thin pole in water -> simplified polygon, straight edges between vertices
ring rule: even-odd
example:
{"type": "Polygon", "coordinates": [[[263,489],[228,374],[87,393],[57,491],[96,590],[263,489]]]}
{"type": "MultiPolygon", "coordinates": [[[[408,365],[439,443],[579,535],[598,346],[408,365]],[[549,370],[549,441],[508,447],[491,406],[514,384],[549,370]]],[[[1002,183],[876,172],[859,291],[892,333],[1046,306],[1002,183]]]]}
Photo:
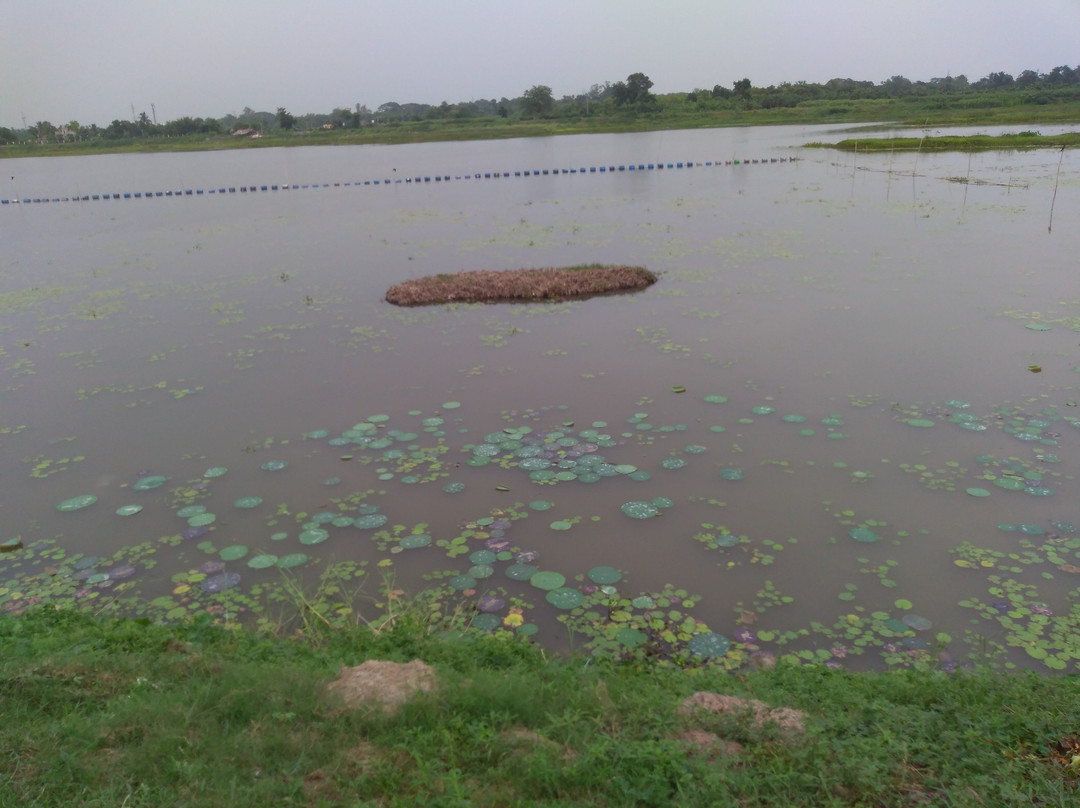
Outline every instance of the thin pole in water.
{"type": "Polygon", "coordinates": [[[1048,234],[1052,232],[1052,224],[1054,205],[1056,201],[1056,196],[1058,188],[1058,183],[1060,175],[1060,170],[1065,150],[1065,146],[1063,145],[1060,152],[1059,161],[1055,178],[1055,184],[1053,193],[1048,226],[1048,234]]]}

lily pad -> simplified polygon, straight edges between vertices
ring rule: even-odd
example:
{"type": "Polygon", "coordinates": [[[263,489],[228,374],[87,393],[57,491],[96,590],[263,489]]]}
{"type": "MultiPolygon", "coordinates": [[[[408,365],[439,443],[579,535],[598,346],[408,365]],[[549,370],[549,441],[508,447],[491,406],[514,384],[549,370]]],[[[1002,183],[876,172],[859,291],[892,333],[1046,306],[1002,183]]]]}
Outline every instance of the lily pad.
{"type": "Polygon", "coordinates": [[[523,563],[516,563],[505,568],[504,574],[510,579],[519,581],[528,580],[538,572],[538,568],[532,565],[523,563]]]}
{"type": "Polygon", "coordinates": [[[354,526],[361,529],[374,529],[382,526],[388,521],[388,517],[384,514],[378,513],[373,513],[360,516],[354,519],[354,526]]]}
{"type": "Polygon", "coordinates": [[[165,483],[167,478],[163,476],[146,476],[141,478],[133,485],[133,489],[141,491],[146,490],[150,490],[159,487],[165,483]]]}
{"type": "Polygon", "coordinates": [[[277,567],[284,569],[295,567],[303,564],[308,561],[308,556],[303,553],[293,553],[278,558],[277,563],[277,567]]]}
{"type": "Polygon", "coordinates": [[[849,533],[850,538],[860,542],[870,543],[875,542],[880,540],[880,536],[871,529],[862,527],[851,528],[849,533]]]}
{"type": "Polygon", "coordinates": [[[262,498],[255,496],[246,496],[238,499],[234,502],[234,506],[238,508],[248,509],[255,508],[263,502],[262,498]]]}
{"type": "Polygon", "coordinates": [[[640,519],[646,519],[655,516],[660,513],[659,509],[650,502],[642,501],[632,501],[624,504],[621,507],[622,512],[631,518],[640,519]]]}
{"type": "Polygon", "coordinates": [[[624,647],[633,648],[645,642],[647,638],[643,632],[637,629],[629,627],[625,627],[617,630],[614,636],[616,641],[624,647]]]}
{"type": "Polygon", "coordinates": [[[549,590],[544,598],[557,608],[567,610],[575,608],[581,604],[584,600],[584,595],[577,589],[566,587],[561,587],[549,590]]]}
{"type": "Polygon", "coordinates": [[[598,566],[589,570],[587,574],[588,578],[595,583],[603,585],[617,583],[622,577],[622,573],[610,566],[598,566]]]}
{"type": "Polygon", "coordinates": [[[971,487],[966,489],[966,493],[974,497],[989,497],[991,492],[986,489],[978,487],[971,487]]]}
{"type": "Polygon", "coordinates": [[[82,495],[76,497],[70,498],[63,501],[56,506],[57,510],[65,512],[79,510],[94,504],[98,501],[98,497],[94,495],[82,495]]]}
{"type": "Polygon", "coordinates": [[[540,571],[533,574],[529,580],[530,584],[539,589],[550,590],[558,589],[563,586],[565,582],[565,578],[562,574],[552,571],[540,571]]]}
{"type": "Polygon", "coordinates": [[[203,527],[212,523],[216,520],[216,515],[212,513],[202,513],[191,517],[187,520],[189,525],[196,528],[203,527]]]}
{"type": "Polygon", "coordinates": [[[261,465],[261,469],[269,471],[276,471],[281,470],[287,467],[288,463],[282,460],[271,460],[265,462],[261,465]]]}
{"type": "Polygon", "coordinates": [[[223,572],[207,577],[200,582],[200,587],[204,592],[211,593],[218,593],[237,586],[240,582],[241,578],[238,573],[228,572],[223,572]]]}
{"type": "Polygon", "coordinates": [[[122,516],[128,516],[136,514],[144,510],[142,505],[127,505],[119,507],[116,511],[116,514],[122,516]]]}
{"type": "Polygon", "coordinates": [[[468,574],[455,576],[448,581],[448,585],[455,591],[462,591],[476,588],[478,581],[468,574]]]}
{"type": "Polygon", "coordinates": [[[710,658],[723,657],[731,647],[731,641],[725,636],[712,632],[708,632],[693,636],[688,645],[689,650],[699,656],[710,658]]]}
{"type": "Polygon", "coordinates": [[[208,469],[204,472],[203,476],[207,478],[216,478],[222,476],[227,473],[228,469],[225,467],[213,467],[208,469]]]}
{"type": "Polygon", "coordinates": [[[398,544],[404,549],[416,549],[428,546],[432,543],[432,537],[427,534],[412,534],[402,538],[398,544]]]}
{"type": "Polygon", "coordinates": [[[277,555],[261,553],[252,557],[248,562],[248,566],[255,569],[262,569],[271,567],[276,565],[279,559],[277,555]]]}
{"type": "Polygon", "coordinates": [[[907,419],[906,422],[910,426],[922,428],[929,428],[935,426],[935,422],[933,420],[925,419],[907,419]]]}
{"type": "Polygon", "coordinates": [[[301,532],[298,537],[300,542],[305,545],[315,545],[327,540],[329,537],[329,532],[321,528],[311,528],[301,532]]]}
{"type": "Polygon", "coordinates": [[[224,561],[238,560],[246,556],[249,551],[247,546],[243,545],[232,545],[221,550],[219,554],[220,558],[224,561]]]}

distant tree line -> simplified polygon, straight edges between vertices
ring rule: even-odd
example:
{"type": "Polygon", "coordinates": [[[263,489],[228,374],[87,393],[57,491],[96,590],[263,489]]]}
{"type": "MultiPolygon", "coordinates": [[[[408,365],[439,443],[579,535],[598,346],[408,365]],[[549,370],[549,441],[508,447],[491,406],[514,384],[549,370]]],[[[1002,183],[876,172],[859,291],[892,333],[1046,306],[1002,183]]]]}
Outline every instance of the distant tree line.
{"type": "Polygon", "coordinates": [[[293,114],[281,106],[274,112],[256,111],[246,106],[239,115],[226,115],[220,118],[181,118],[158,125],[145,111],[131,120],[113,120],[106,128],[72,121],[58,126],[44,120],[18,131],[0,126],[0,143],[37,142],[116,141],[150,137],[167,137],[345,129],[430,120],[457,120],[493,117],[508,119],[575,118],[610,115],[648,115],[681,109],[702,110],[792,108],[808,102],[847,102],[865,99],[917,98],[930,105],[955,103],[958,97],[967,97],[971,106],[1000,104],[1004,98],[1016,104],[1046,104],[1058,99],[1080,99],[1080,67],[1059,66],[1044,74],[1027,69],[1016,76],[998,71],[971,83],[964,74],[915,82],[898,74],[878,83],[836,77],[824,83],[796,82],[754,88],[749,78],[738,79],[729,87],[721,85],[658,97],[651,92],[653,81],[643,73],[632,73],[623,81],[594,84],[583,93],[556,98],[548,85],[533,85],[518,98],[483,99],[436,105],[387,101],[373,110],[362,104],[332,109],[330,113],[293,114]]]}

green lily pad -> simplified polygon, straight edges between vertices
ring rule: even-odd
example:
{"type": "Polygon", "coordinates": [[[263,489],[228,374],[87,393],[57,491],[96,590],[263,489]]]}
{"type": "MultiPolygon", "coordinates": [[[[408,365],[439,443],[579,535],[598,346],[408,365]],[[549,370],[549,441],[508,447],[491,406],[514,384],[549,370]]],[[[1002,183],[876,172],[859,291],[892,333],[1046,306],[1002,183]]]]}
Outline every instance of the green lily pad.
{"type": "Polygon", "coordinates": [[[277,562],[277,566],[284,569],[298,566],[308,562],[308,556],[303,553],[293,553],[278,558],[277,562]]]}
{"type": "Polygon", "coordinates": [[[538,511],[546,511],[553,507],[554,503],[546,500],[538,499],[539,500],[534,500],[529,503],[529,507],[533,510],[538,511]]]}
{"type": "Polygon", "coordinates": [[[723,657],[731,647],[731,642],[726,636],[711,632],[694,635],[688,644],[689,650],[699,656],[708,658],[723,657]]]}
{"type": "Polygon", "coordinates": [[[562,520],[557,520],[550,523],[550,529],[558,531],[566,531],[571,529],[573,525],[570,521],[562,520]]]}
{"type": "Polygon", "coordinates": [[[416,549],[428,546],[432,543],[432,537],[427,534],[412,534],[402,538],[398,544],[404,549],[416,549]]]}
{"type": "Polygon", "coordinates": [[[311,528],[301,532],[298,537],[300,542],[305,545],[315,545],[327,540],[329,537],[329,532],[321,528],[311,528]]]}
{"type": "Polygon", "coordinates": [[[507,567],[504,573],[510,579],[519,581],[528,580],[538,572],[538,567],[531,565],[518,563],[507,567]]]}
{"type": "Polygon", "coordinates": [[[269,471],[274,471],[281,470],[287,467],[288,463],[286,461],[278,460],[272,460],[264,462],[261,466],[261,469],[269,471]]]}
{"type": "Polygon", "coordinates": [[[143,510],[143,506],[139,505],[126,505],[120,507],[116,510],[116,514],[122,516],[128,516],[136,514],[143,510]]]}
{"type": "Polygon", "coordinates": [[[906,422],[910,426],[922,428],[929,428],[935,426],[935,422],[928,419],[907,419],[906,422]]]}
{"type": "Polygon", "coordinates": [[[545,597],[546,600],[557,608],[567,610],[575,608],[581,604],[584,600],[584,595],[576,589],[565,587],[560,587],[548,591],[545,597]]]}
{"type": "Polygon", "coordinates": [[[852,528],[849,532],[849,537],[857,541],[868,543],[879,541],[881,537],[876,533],[868,528],[860,527],[852,528]]]}
{"type": "Polygon", "coordinates": [[[621,507],[622,512],[631,518],[640,519],[645,519],[655,516],[660,513],[660,510],[650,502],[642,501],[632,501],[624,504],[621,507]]]}
{"type": "Polygon", "coordinates": [[[57,510],[65,512],[79,510],[94,504],[98,501],[98,497],[94,495],[80,495],[63,501],[56,506],[57,510]]]}
{"type": "Polygon", "coordinates": [[[165,483],[167,478],[163,476],[147,476],[141,478],[132,486],[134,490],[140,491],[153,489],[159,487],[165,483]]]}
{"type": "Polygon", "coordinates": [[[247,546],[243,545],[232,545],[221,550],[219,556],[222,560],[227,561],[238,560],[246,556],[249,551],[247,546]]]}
{"type": "Polygon", "coordinates": [[[642,644],[646,641],[647,637],[643,632],[637,629],[629,627],[624,627],[615,632],[614,637],[617,643],[625,647],[632,648],[642,644]]]}
{"type": "Polygon", "coordinates": [[[203,476],[207,478],[214,478],[222,476],[228,472],[227,467],[213,467],[208,469],[204,472],[203,476]]]}
{"type": "Polygon", "coordinates": [[[186,519],[206,512],[207,510],[206,506],[200,504],[198,505],[190,505],[180,509],[175,513],[178,517],[186,519]]]}
{"type": "Polygon", "coordinates": [[[462,591],[476,588],[478,581],[468,574],[455,576],[448,581],[449,586],[456,591],[462,591]]]}
{"type": "Polygon", "coordinates": [[[238,508],[248,509],[257,507],[259,505],[263,502],[262,498],[255,496],[246,496],[238,499],[234,502],[234,506],[238,508]]]}
{"type": "Polygon", "coordinates": [[[727,402],[728,400],[727,396],[717,395],[708,395],[704,397],[704,401],[708,403],[714,403],[718,404],[727,402]]]}
{"type": "Polygon", "coordinates": [[[208,525],[216,521],[216,515],[212,513],[203,513],[190,517],[187,521],[190,526],[197,527],[208,525]]]}
{"type": "Polygon", "coordinates": [[[622,577],[622,573],[613,567],[607,566],[598,566],[589,570],[587,574],[588,578],[595,583],[603,585],[617,583],[622,577]]]}
{"type": "Polygon", "coordinates": [[[976,487],[971,487],[966,489],[966,493],[974,497],[989,497],[991,492],[987,489],[976,487]]]}
{"type": "Polygon", "coordinates": [[[565,578],[562,574],[552,571],[540,571],[533,574],[529,580],[530,584],[539,589],[550,590],[557,589],[565,584],[565,578]]]}
{"type": "Polygon", "coordinates": [[[248,562],[248,566],[255,569],[262,569],[274,566],[278,563],[279,559],[277,555],[261,553],[252,557],[248,562]]]}
{"type": "Polygon", "coordinates": [[[359,516],[354,519],[354,526],[361,529],[374,529],[382,526],[388,521],[388,517],[384,514],[380,513],[374,513],[359,516]]]}

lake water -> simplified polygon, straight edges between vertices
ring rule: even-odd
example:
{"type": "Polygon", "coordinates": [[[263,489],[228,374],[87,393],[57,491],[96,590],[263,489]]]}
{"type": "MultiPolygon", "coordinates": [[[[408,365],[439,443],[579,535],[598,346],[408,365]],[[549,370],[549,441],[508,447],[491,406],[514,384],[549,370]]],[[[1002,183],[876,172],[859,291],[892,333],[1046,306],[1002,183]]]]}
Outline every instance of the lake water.
{"type": "Polygon", "coordinates": [[[3,160],[0,217],[0,543],[0,610],[17,613],[40,601],[172,621],[207,612],[220,620],[298,628],[296,586],[323,621],[375,620],[414,600],[431,615],[433,629],[514,631],[549,646],[740,667],[781,657],[856,669],[973,663],[1075,672],[1080,655],[1080,518],[1078,504],[1080,169],[1072,152],[850,155],[799,146],[847,136],[837,127],[771,127],[460,143],[3,160]],[[591,263],[644,264],[661,278],[643,293],[559,303],[395,309],[382,298],[393,283],[433,273],[591,263]]]}

